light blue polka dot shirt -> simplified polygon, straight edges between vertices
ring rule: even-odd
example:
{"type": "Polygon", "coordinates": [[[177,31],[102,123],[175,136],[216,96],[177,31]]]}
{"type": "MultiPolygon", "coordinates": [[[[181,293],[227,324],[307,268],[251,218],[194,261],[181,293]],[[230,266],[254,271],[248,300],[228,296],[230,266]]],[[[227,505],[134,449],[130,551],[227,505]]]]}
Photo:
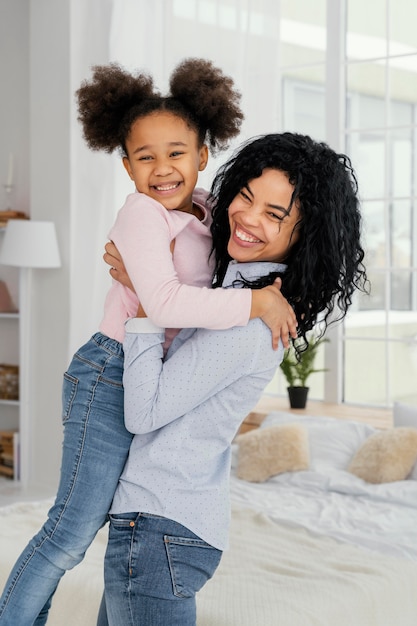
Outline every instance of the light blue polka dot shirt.
{"type": "MultiPolygon", "coordinates": [[[[126,323],[124,384],[125,388],[125,420],[127,428],[135,434],[128,459],[117,488],[111,509],[111,513],[145,512],[166,517],[182,524],[212,546],[222,550],[227,547],[230,515],[229,480],[231,457],[231,443],[242,421],[257,402],[266,385],[270,382],[283,356],[283,346],[273,351],[270,329],[259,319],[251,320],[247,326],[225,330],[183,329],[175,339],[163,361],[164,329],[153,326],[150,320],[135,318],[126,323]]],[[[227,288],[240,274],[249,279],[285,269],[282,265],[271,263],[240,263],[231,262],[223,284],[227,288]]]]}

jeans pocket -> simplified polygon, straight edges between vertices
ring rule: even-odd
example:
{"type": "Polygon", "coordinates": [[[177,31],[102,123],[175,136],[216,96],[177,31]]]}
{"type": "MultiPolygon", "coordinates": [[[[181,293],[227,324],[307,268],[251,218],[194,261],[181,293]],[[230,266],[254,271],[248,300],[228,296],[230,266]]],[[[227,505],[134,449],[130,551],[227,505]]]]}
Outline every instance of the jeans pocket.
{"type": "Polygon", "coordinates": [[[64,424],[69,417],[74,399],[77,393],[78,379],[71,376],[65,371],[64,376],[62,391],[62,420],[64,424]]]}
{"type": "Polygon", "coordinates": [[[221,551],[211,546],[202,540],[184,537],[178,537],[165,535],[164,540],[168,559],[174,594],[178,597],[185,598],[190,598],[194,596],[213,575],[219,564],[222,555],[221,551]]]}
{"type": "Polygon", "coordinates": [[[135,523],[139,515],[137,512],[128,512],[130,513],[110,514],[109,512],[108,519],[109,517],[110,527],[117,531],[118,530],[123,530],[127,528],[131,530],[135,527],[135,523]]]}

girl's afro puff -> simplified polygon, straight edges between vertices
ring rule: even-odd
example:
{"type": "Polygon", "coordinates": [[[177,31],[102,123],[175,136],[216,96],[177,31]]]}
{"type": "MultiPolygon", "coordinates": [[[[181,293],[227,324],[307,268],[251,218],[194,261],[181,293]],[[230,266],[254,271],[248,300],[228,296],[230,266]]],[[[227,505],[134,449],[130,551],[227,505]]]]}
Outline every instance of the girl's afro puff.
{"type": "Polygon", "coordinates": [[[121,123],[127,111],[144,100],[153,98],[159,94],[154,90],[152,77],[144,72],[134,75],[128,72],[115,62],[108,65],[93,67],[93,76],[90,81],[84,80],[76,93],[78,100],[78,119],[82,124],[84,137],[89,147],[94,150],[103,150],[110,153],[120,146],[123,140],[120,134],[121,123]]]}
{"type": "Polygon", "coordinates": [[[181,62],[173,72],[170,79],[170,89],[172,97],[181,101],[192,111],[195,117],[205,123],[207,131],[207,141],[213,150],[226,148],[229,140],[238,134],[244,117],[240,107],[241,94],[234,87],[232,78],[223,74],[222,70],[214,66],[212,62],[206,59],[190,58],[181,62]]]}

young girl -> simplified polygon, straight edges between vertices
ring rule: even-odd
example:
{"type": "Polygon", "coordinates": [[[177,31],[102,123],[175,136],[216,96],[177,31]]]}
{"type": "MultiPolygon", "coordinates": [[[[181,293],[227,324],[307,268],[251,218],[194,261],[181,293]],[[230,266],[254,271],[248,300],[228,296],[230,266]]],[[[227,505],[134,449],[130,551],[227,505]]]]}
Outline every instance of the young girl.
{"type": "MultiPolygon", "coordinates": [[[[153,87],[152,79],[144,73],[134,77],[115,64],[96,67],[91,81],[85,81],[77,92],[79,116],[87,143],[92,149],[111,151],[121,148],[124,165],[136,187],[119,213],[110,235],[120,249],[140,300],[150,319],[167,327],[165,349],[169,346],[178,326],[225,328],[247,324],[251,317],[260,316],[273,327],[276,337],[282,327],[285,335],[296,333],[293,312],[276,287],[269,287],[261,292],[210,290],[213,262],[208,262],[211,245],[211,216],[206,204],[207,192],[195,189],[199,171],[205,168],[208,156],[207,142],[212,150],[225,148],[229,139],[238,133],[243,116],[239,106],[239,94],[233,87],[233,82],[207,60],[189,59],[178,66],[171,76],[169,96],[161,96],[153,87]]],[[[0,602],[0,624],[25,626],[45,624],[53,593],[62,575],[81,561],[87,548],[106,519],[115,489],[126,459],[132,436],[124,427],[122,381],[124,324],[127,318],[136,315],[139,299],[128,289],[114,283],[106,299],[104,315],[99,331],[76,353],[64,377],[63,394],[64,438],[60,482],[56,499],[42,528],[23,551],[9,577],[0,602]]]]}
{"type": "MultiPolygon", "coordinates": [[[[271,348],[268,330],[259,320],[228,330],[181,330],[163,359],[164,330],[140,318],[127,321],[125,344],[125,420],[128,429],[136,434],[111,507],[109,539],[105,561],[105,599],[110,626],[196,626],[196,593],[213,574],[228,543],[231,442],[239,426],[273,376],[284,353],[271,348]]],[[[362,262],[364,255],[360,242],[360,218],[355,178],[348,158],[305,136],[286,133],[264,136],[247,143],[219,172],[213,184],[213,242],[216,264],[216,286],[256,288],[273,282],[278,275],[283,277],[283,290],[298,312],[299,333],[303,338],[321,316],[325,328],[336,302],[343,318],[356,288],[366,290],[366,275],[362,262]]],[[[121,268],[114,258],[119,278],[121,268]]]]}

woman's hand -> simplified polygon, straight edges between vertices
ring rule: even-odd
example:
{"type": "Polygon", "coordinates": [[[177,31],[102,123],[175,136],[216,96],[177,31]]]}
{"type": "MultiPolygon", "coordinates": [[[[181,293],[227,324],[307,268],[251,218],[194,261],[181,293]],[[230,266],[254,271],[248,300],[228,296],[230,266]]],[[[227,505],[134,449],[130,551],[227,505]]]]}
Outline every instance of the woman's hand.
{"type": "MultiPolygon", "coordinates": [[[[103,256],[104,261],[109,265],[111,265],[109,272],[114,279],[130,289],[135,293],[133,286],[128,275],[123,261],[117,248],[114,243],[110,241],[105,246],[106,251],[103,256]]],[[[139,303],[136,317],[147,317],[146,313],[140,303],[139,303]]]]}
{"type": "Polygon", "coordinates": [[[251,318],[260,317],[263,321],[270,329],[272,333],[272,341],[273,349],[277,350],[280,338],[285,349],[289,347],[289,337],[297,338],[297,320],[294,312],[291,306],[280,291],[282,282],[278,277],[272,285],[258,290],[252,290],[252,301],[251,318]]]}
{"type": "Polygon", "coordinates": [[[114,243],[111,241],[106,243],[105,247],[105,251],[103,258],[106,263],[111,266],[109,272],[113,279],[114,279],[130,289],[131,291],[135,292],[134,288],[127,273],[124,263],[120,254],[117,248],[114,243]]]}

